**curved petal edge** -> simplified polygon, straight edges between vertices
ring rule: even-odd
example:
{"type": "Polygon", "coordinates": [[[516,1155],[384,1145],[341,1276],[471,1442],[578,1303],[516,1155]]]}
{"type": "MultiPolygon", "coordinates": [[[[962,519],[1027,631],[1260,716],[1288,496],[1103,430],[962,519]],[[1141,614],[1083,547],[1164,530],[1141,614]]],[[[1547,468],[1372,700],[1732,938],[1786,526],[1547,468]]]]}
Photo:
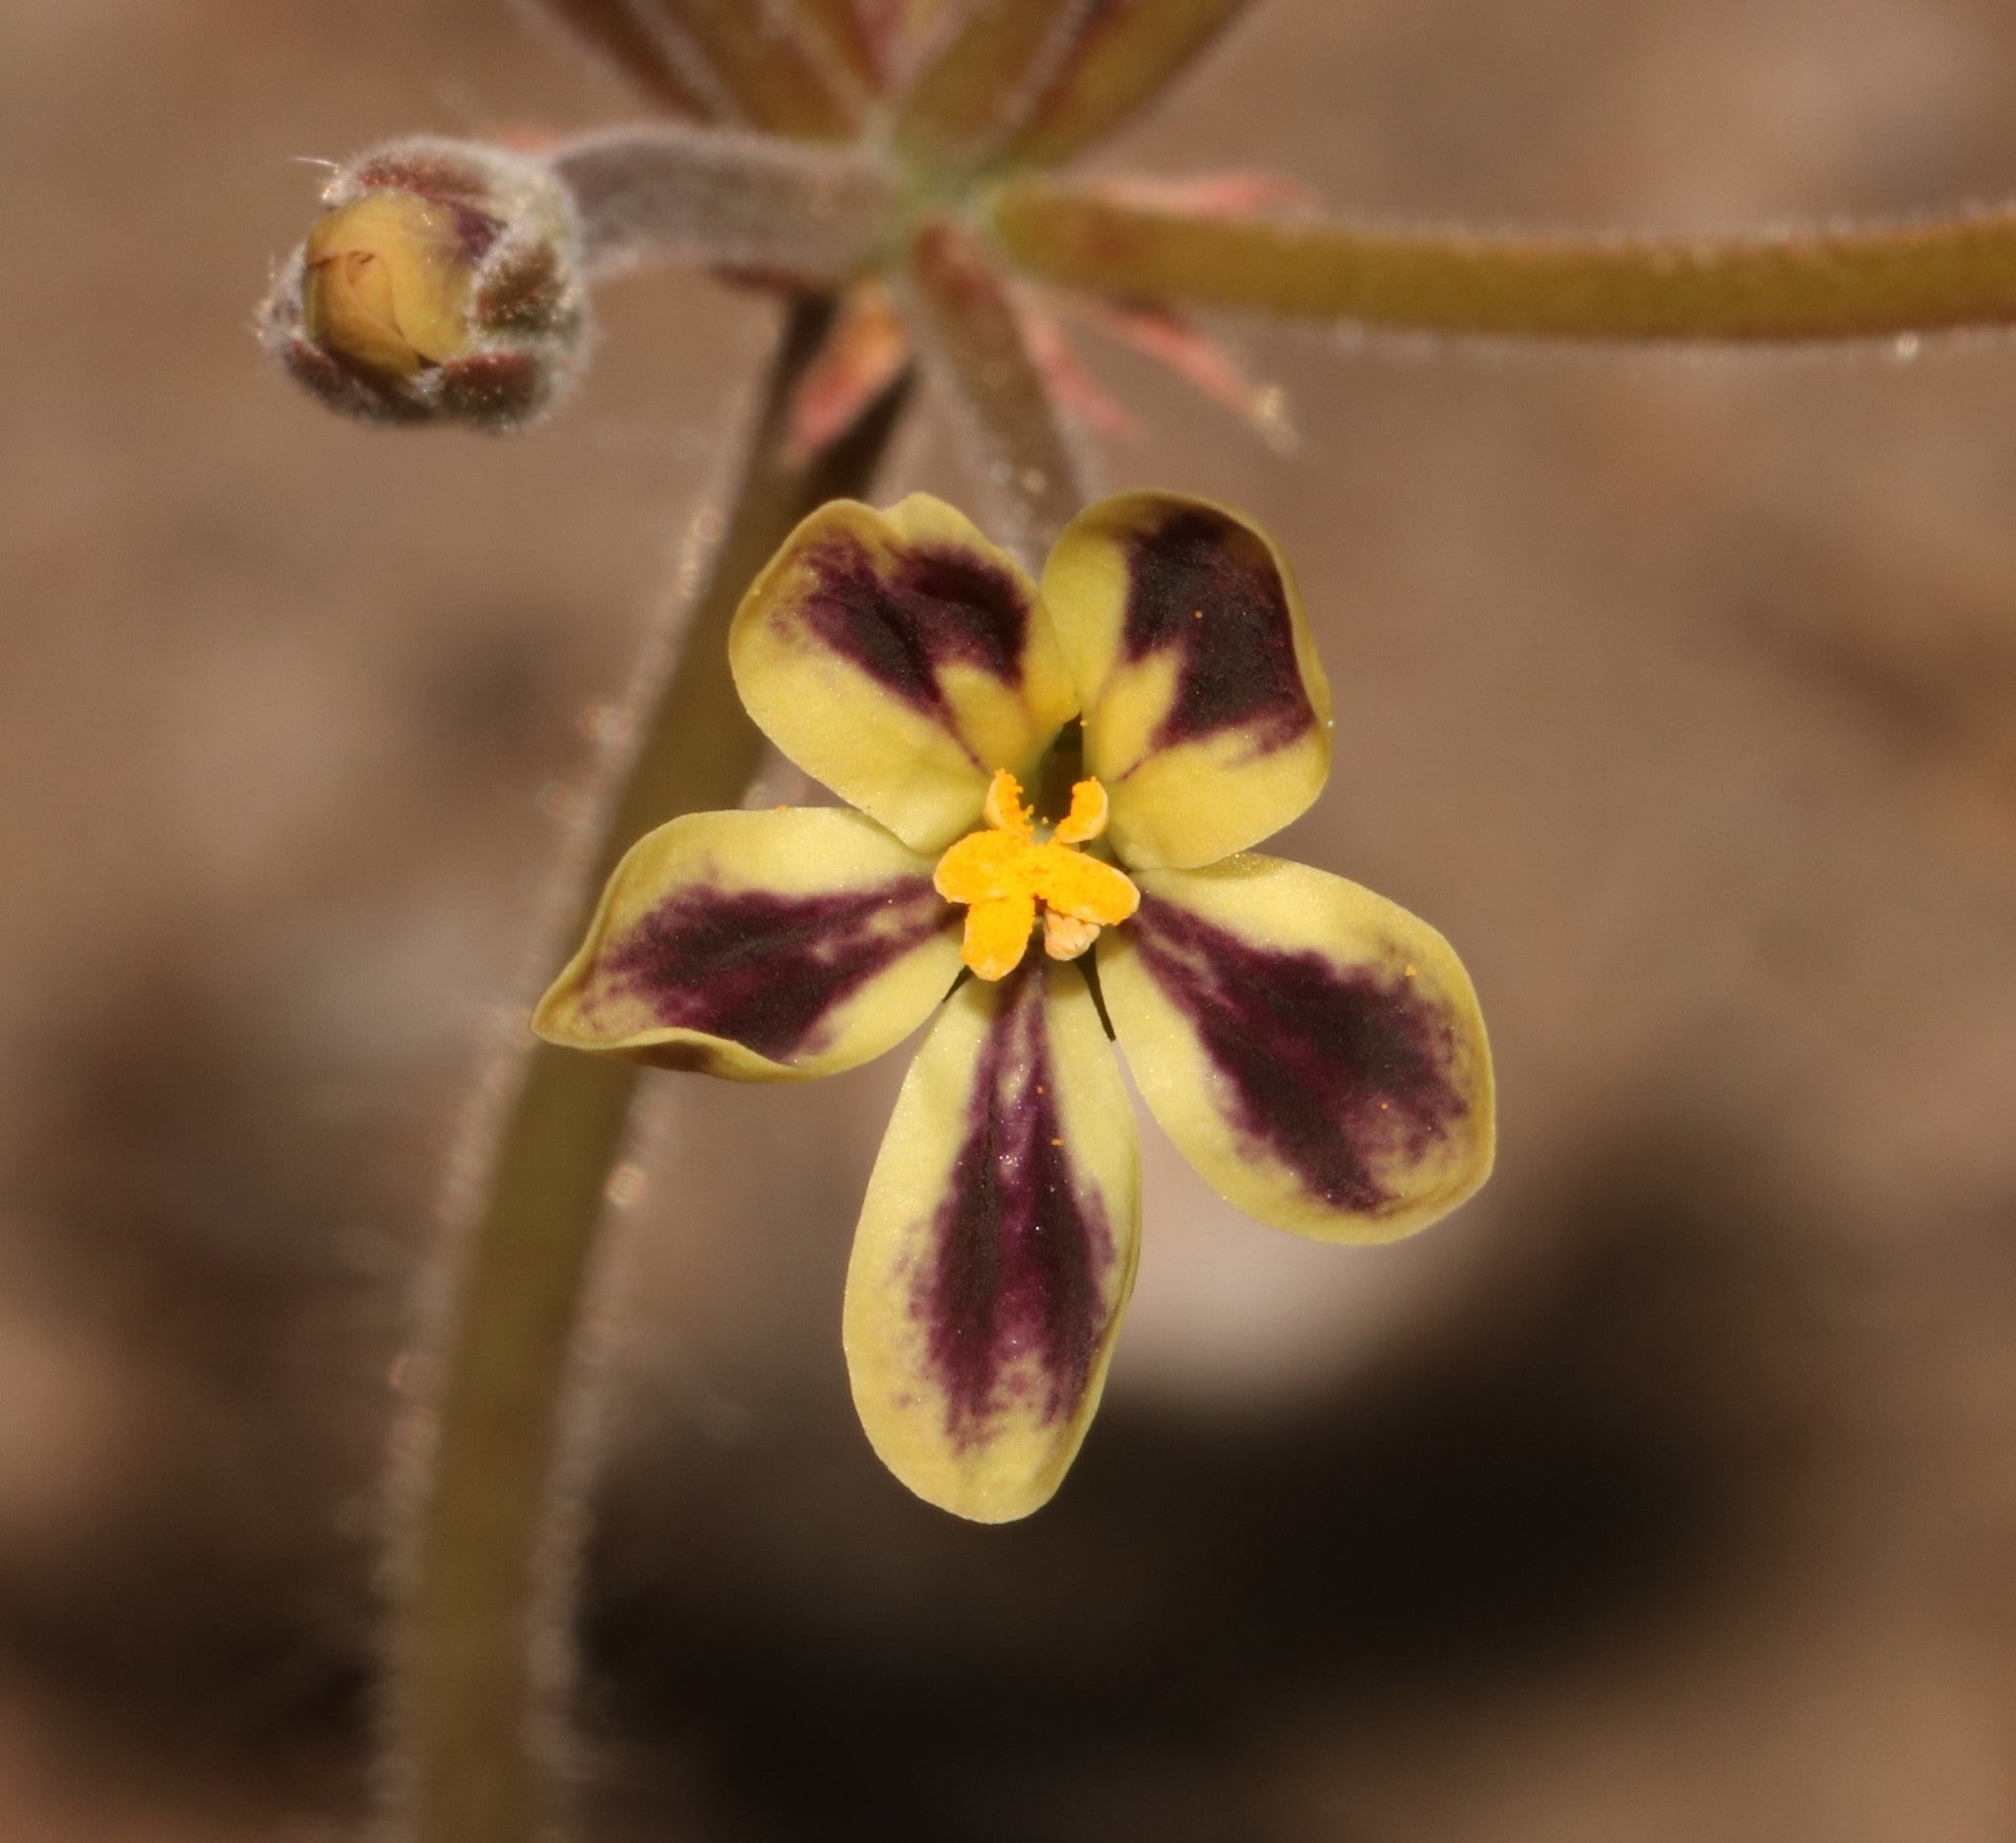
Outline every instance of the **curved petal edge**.
{"type": "Polygon", "coordinates": [[[1333,747],[1331,694],[1288,560],[1261,528],[1227,506],[1166,491],[1135,491],[1104,499],[1078,515],[1060,536],[1044,568],[1041,590],[1084,704],[1086,767],[1109,792],[1113,849],[1129,866],[1184,868],[1208,864],[1270,836],[1309,807],[1328,779],[1333,747]]]}
{"type": "Polygon", "coordinates": [[[929,495],[913,494],[884,513],[857,501],[831,501],[803,520],[753,583],[731,625],[728,654],[737,689],[757,726],[798,766],[919,851],[938,850],[978,824],[988,781],[1001,768],[1026,781],[1078,701],[1038,588],[1008,553],[988,541],[962,513],[929,495]]]}
{"type": "Polygon", "coordinates": [[[1229,1201],[1258,1220],[1319,1240],[1379,1242],[1417,1232],[1466,1200],[1487,1177],[1495,1149],[1494,1089],[1488,1041],[1470,977],[1442,935],[1395,904],[1338,876],[1250,853],[1204,870],[1142,873],[1142,906],[1128,927],[1102,937],[1096,948],[1103,997],[1130,1069],[1151,1111],[1188,1161],[1229,1201]]]}
{"type": "Polygon", "coordinates": [[[960,987],[928,1034],[905,1083],[868,1187],[849,1271],[843,1334],[854,1400],[870,1443],[899,1480],[923,1499],[970,1520],[1000,1523],[1030,1514],[1053,1494],[1083,1440],[1102,1388],[1114,1336],[1135,1276],[1139,1219],[1138,1146],[1128,1095],[1080,970],[1031,961],[997,985],[975,980],[960,987]]]}
{"type": "Polygon", "coordinates": [[[534,1012],[534,1031],[551,1043],[746,1081],[793,1081],[839,1072],[879,1054],[918,1027],[960,973],[960,916],[931,887],[931,864],[858,813],[834,808],[692,814],[660,827],[632,848],[609,880],[585,941],[534,1012]]]}

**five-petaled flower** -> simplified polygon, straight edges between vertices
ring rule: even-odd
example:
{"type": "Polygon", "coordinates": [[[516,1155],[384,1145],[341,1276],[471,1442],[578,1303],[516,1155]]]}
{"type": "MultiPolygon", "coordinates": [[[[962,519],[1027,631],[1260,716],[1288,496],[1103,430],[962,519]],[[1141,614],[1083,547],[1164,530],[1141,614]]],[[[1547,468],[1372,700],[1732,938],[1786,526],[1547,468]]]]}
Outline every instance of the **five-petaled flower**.
{"type": "Polygon", "coordinates": [[[729,636],[733,675],[750,714],[785,754],[855,807],[718,812],[676,818],[638,843],[612,876],[585,943],[537,1008],[534,1027],[550,1042],[755,1082],[808,1079],[864,1063],[937,1013],[906,1079],[870,1181],[850,1259],[843,1331],[855,1401],[871,1443],[913,1492],[962,1516],[995,1522],[1026,1515],[1053,1493],[1090,1424],[1137,1263],[1140,1167],[1131,1111],[1104,1020],[1152,1112],[1206,1180],[1250,1216],[1318,1240],[1381,1241],[1424,1227],[1481,1184],[1493,1157],[1493,1078],[1472,982],[1442,936],[1395,905],[1342,878],[1248,850],[1308,807],[1328,776],[1332,745],[1329,692],[1291,571],[1266,535],[1227,508],[1164,492],[1132,492],[1092,505],[1062,533],[1038,584],[948,504],[916,494],[887,512],[838,501],[808,517],[750,588],[729,636]]]}

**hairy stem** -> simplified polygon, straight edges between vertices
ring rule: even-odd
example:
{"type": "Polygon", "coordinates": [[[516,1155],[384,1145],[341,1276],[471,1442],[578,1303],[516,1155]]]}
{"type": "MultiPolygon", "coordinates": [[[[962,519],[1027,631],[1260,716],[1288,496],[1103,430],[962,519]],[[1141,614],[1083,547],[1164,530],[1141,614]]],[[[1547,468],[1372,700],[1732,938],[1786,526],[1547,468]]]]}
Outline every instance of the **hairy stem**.
{"type": "MultiPolygon", "coordinates": [[[[472,1206],[450,1227],[460,1260],[435,1400],[415,1433],[418,1466],[403,1594],[395,1614],[390,1748],[395,1829],[415,1843],[529,1843],[552,1836],[552,1798],[542,1782],[551,1713],[565,1683],[565,1608],[555,1604],[571,1563],[553,1524],[556,1454],[584,1283],[638,1071],[632,1066],[539,1045],[531,1048],[472,1206]]],[[[577,939],[609,868],[641,832],[680,812],[735,804],[755,770],[762,744],[732,692],[724,633],[745,586],[797,520],[826,498],[865,490],[901,409],[900,383],[845,440],[807,462],[787,459],[791,395],[820,347],[833,310],[823,298],[790,310],[709,572],[693,597],[623,784],[568,922],[577,939]]]]}
{"type": "Polygon", "coordinates": [[[1003,187],[993,202],[993,229],[1019,268],[1050,283],[1140,300],[1230,308],[1438,334],[1609,341],[1784,342],[1883,337],[2016,322],[2016,205],[1881,224],[1722,240],[1588,239],[1406,231],[1319,220],[1197,217],[1126,204],[1088,187],[1027,179],[1003,187]]]}
{"type": "Polygon", "coordinates": [[[835,285],[853,275],[875,254],[894,210],[894,189],[881,167],[851,149],[821,148],[739,131],[675,122],[654,122],[589,133],[560,144],[546,159],[580,210],[589,262],[603,273],[647,261],[702,262],[736,269],[787,274],[812,284],[835,285]]]}

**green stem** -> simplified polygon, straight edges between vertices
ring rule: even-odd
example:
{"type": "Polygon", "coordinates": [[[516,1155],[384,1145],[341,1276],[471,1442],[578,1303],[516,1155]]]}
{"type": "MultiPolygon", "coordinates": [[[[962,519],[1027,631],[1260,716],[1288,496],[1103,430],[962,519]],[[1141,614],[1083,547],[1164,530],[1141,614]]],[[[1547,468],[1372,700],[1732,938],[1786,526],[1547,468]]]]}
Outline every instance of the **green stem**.
{"type": "Polygon", "coordinates": [[[993,231],[1018,268],[1044,281],[1110,295],[1441,334],[1607,341],[1782,342],[1885,337],[2016,322],[2016,205],[1898,222],[1722,240],[1535,237],[1408,231],[1327,221],[1198,217],[1135,206],[1066,183],[1023,179],[1003,186],[992,203],[993,231]]]}
{"type": "MultiPolygon", "coordinates": [[[[571,1565],[556,1532],[553,1482],[579,1309],[606,1191],[638,1073],[634,1066],[538,1045],[530,1047],[475,1206],[453,1229],[461,1262],[431,1424],[417,1430],[424,1444],[403,1595],[395,1614],[390,1748],[396,1824],[416,1843],[530,1843],[552,1835],[553,1815],[541,1758],[565,1669],[539,1660],[564,1654],[565,1609],[553,1604],[571,1565]]],[[[832,304],[823,298],[793,307],[784,331],[721,540],[685,620],[676,662],[665,675],[570,921],[576,938],[614,860],[646,829],[681,812],[735,804],[755,771],[762,743],[732,691],[724,634],[745,586],[795,523],[823,499],[866,490],[899,413],[903,387],[893,390],[850,436],[803,465],[786,460],[790,398],[829,326],[832,304]]]]}

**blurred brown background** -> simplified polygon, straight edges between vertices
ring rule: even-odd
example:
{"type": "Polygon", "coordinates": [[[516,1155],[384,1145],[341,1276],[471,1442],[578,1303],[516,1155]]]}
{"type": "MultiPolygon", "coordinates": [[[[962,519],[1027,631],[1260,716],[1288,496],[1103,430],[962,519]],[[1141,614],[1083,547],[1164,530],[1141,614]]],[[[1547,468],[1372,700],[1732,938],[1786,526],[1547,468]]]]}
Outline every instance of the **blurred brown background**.
{"type": "MultiPolygon", "coordinates": [[[[1732,1839],[1987,1843],[2016,1829],[2016,349],[2001,339],[1778,357],[1456,351],[1237,328],[1249,363],[1287,388],[1305,444],[1289,459],[1123,353],[1095,356],[1150,429],[1109,474],[1233,498],[1266,518],[1301,570],[1339,694],[1339,771],[1288,847],[1416,907],[1466,952],[1494,1029],[1505,1105],[1500,1172],[1482,1198],[1421,1240],[1368,1253],[1312,1247],[1242,1222],[1146,1129],[1150,1223],[1141,1285],[1102,1420],[1059,1501],[1025,1527],[969,1529],[912,1501],[877,1469],[850,1419],[836,1333],[848,1232],[903,1057],[811,1091],[660,1079],[604,1279],[605,1462],[592,1543],[585,1792],[608,1837],[959,1843],[1557,1843],[1732,1839]]],[[[769,309],[689,274],[633,279],[605,295],[603,348],[583,396],[547,429],[503,443],[341,426],[268,370],[248,334],[253,298],[313,206],[314,167],[392,133],[606,120],[628,101],[495,0],[16,0],[0,12],[0,1834],[14,1843],[219,1843],[346,1835],[362,1793],[378,1468],[441,1164],[496,1011],[536,986],[545,874],[592,743],[703,491],[769,309]]],[[[2016,12],[1991,0],[1269,0],[1212,68],[1108,158],[1150,171],[1283,166],[1341,208],[1412,219],[1709,230],[2016,191],[2016,12]]],[[[946,450],[922,436],[889,484],[961,489],[946,450]]]]}

